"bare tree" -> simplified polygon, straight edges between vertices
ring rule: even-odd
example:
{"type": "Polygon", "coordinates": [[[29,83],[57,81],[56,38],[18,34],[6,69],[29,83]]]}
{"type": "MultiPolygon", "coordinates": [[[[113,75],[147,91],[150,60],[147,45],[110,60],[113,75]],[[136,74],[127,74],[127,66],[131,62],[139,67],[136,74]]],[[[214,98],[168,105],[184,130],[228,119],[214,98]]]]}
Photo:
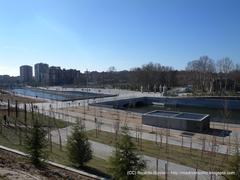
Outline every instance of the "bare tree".
{"type": "MultiPolygon", "coordinates": [[[[215,163],[216,157],[217,147],[216,136],[212,136],[211,146],[211,150],[210,155],[211,153],[210,162],[210,171],[213,172],[215,168],[215,163]]],[[[214,178],[213,177],[213,174],[211,173],[210,179],[214,178]]]]}
{"type": "Polygon", "coordinates": [[[141,123],[140,127],[139,131],[140,129],[140,149],[142,152],[142,144],[143,138],[142,140],[143,128],[141,123]]]}
{"type": "Polygon", "coordinates": [[[233,83],[233,88],[236,92],[237,88],[237,85],[240,84],[240,64],[236,64],[235,67],[235,68],[232,72],[231,71],[229,75],[231,80],[233,80],[234,84],[233,83]]]}
{"type": "Polygon", "coordinates": [[[230,58],[226,57],[224,58],[223,58],[217,61],[218,72],[220,73],[219,75],[224,77],[224,86],[225,92],[227,91],[227,87],[229,75],[230,72],[234,70],[234,64],[232,60],[230,58]]]}
{"type": "Polygon", "coordinates": [[[206,143],[206,136],[205,135],[201,137],[202,143],[201,157],[202,160],[203,156],[203,155],[205,151],[206,143]]]}
{"type": "Polygon", "coordinates": [[[160,131],[160,135],[159,133],[160,137],[160,149],[162,146],[163,137],[164,133],[163,135],[163,129],[161,127],[160,131]]]}
{"type": "Polygon", "coordinates": [[[186,70],[192,72],[192,79],[194,87],[196,90],[200,90],[204,92],[209,91],[207,92],[211,92],[213,87],[215,67],[215,65],[214,61],[207,56],[203,56],[196,60],[192,61],[187,64],[186,70]]]}
{"type": "Polygon", "coordinates": [[[231,148],[231,136],[229,135],[228,141],[227,148],[225,156],[228,161],[229,154],[230,156],[231,148]]]}
{"type": "Polygon", "coordinates": [[[158,136],[158,129],[159,128],[155,127],[155,144],[157,144],[158,136]]]}
{"type": "Polygon", "coordinates": [[[168,160],[165,164],[165,180],[168,180],[168,160]]]}
{"type": "Polygon", "coordinates": [[[138,133],[138,125],[136,125],[135,130],[135,139],[137,143],[138,133]]]}
{"type": "Polygon", "coordinates": [[[184,138],[183,140],[183,134],[181,134],[181,148],[183,148],[183,145],[184,141],[183,143],[184,138]]]}
{"type": "Polygon", "coordinates": [[[17,133],[17,127],[18,113],[18,102],[16,99],[15,106],[15,122],[14,120],[15,133],[17,133]]]}
{"type": "MultiPolygon", "coordinates": [[[[0,130],[0,134],[4,133],[3,132],[3,122],[1,117],[0,122],[0,127],[1,125],[0,130]]],[[[4,115],[4,121],[6,119],[6,115],[4,115]]]]}
{"type": "Polygon", "coordinates": [[[62,139],[60,129],[57,125],[56,121],[56,117],[54,112],[52,112],[53,114],[52,115],[54,116],[52,116],[54,123],[54,124],[57,129],[59,140],[59,145],[61,151],[62,149],[62,139]]]}
{"type": "Polygon", "coordinates": [[[195,172],[196,172],[195,176],[195,180],[198,180],[198,161],[196,161],[196,165],[195,172]]]}
{"type": "Polygon", "coordinates": [[[168,143],[169,133],[169,129],[168,127],[165,131],[166,135],[165,134],[166,138],[166,145],[165,152],[168,153],[168,143]]]}
{"type": "Polygon", "coordinates": [[[225,98],[224,103],[223,107],[224,106],[222,113],[223,118],[224,116],[223,121],[223,127],[224,125],[223,129],[224,127],[223,131],[224,135],[223,133],[223,137],[222,140],[224,145],[224,140],[226,132],[227,130],[228,132],[228,123],[230,118],[231,112],[229,110],[228,106],[228,102],[225,98]]]}
{"type": "Polygon", "coordinates": [[[190,152],[192,152],[192,136],[188,137],[190,138],[190,152]]]}
{"type": "Polygon", "coordinates": [[[176,80],[176,71],[174,71],[172,67],[164,66],[161,65],[157,63],[153,63],[151,62],[147,64],[144,64],[142,67],[134,68],[131,70],[131,84],[139,88],[137,89],[141,89],[141,85],[143,88],[142,90],[152,91],[157,91],[157,87],[159,87],[159,85],[164,84],[168,87],[172,87],[175,84],[176,80]]]}
{"type": "MultiPolygon", "coordinates": [[[[52,141],[51,128],[50,118],[48,118],[48,143],[50,148],[50,152],[52,152],[52,141]]],[[[51,109],[50,111],[50,117],[51,115],[51,109]]]]}

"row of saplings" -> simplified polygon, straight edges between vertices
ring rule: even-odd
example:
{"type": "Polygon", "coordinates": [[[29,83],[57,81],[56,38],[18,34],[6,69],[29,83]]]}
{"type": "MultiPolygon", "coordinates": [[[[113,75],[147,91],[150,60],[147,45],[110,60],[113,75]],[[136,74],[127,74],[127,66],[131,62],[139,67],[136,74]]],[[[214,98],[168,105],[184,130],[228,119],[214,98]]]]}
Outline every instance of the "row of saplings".
{"type": "MultiPolygon", "coordinates": [[[[141,175],[134,172],[143,171],[146,167],[146,163],[138,153],[135,144],[133,143],[129,134],[128,126],[122,127],[122,134],[118,140],[116,144],[116,148],[115,152],[109,161],[110,165],[109,171],[114,179],[120,179],[124,180],[131,179],[141,179],[141,175]]],[[[92,153],[91,146],[89,142],[85,131],[84,126],[81,122],[77,122],[74,126],[71,136],[68,137],[67,146],[67,154],[70,161],[75,167],[80,168],[84,167],[85,163],[92,159],[92,153]]],[[[46,164],[45,164],[44,160],[47,159],[47,153],[46,148],[47,146],[46,131],[42,128],[40,122],[36,121],[27,136],[26,141],[26,145],[29,156],[32,163],[38,168],[44,168],[46,164]]]]}
{"type": "MultiPolygon", "coordinates": [[[[123,127],[121,132],[122,134],[118,139],[116,145],[116,149],[113,155],[110,159],[110,166],[109,171],[114,179],[124,180],[128,180],[141,179],[142,176],[136,172],[143,171],[146,167],[146,163],[139,154],[135,145],[131,139],[127,126],[123,127]]],[[[85,131],[84,126],[81,122],[77,122],[74,126],[71,136],[68,137],[67,147],[68,157],[70,161],[75,167],[80,168],[84,167],[85,163],[92,159],[92,150],[85,131]]],[[[26,139],[27,149],[31,160],[33,164],[37,167],[44,167],[44,159],[48,158],[45,149],[47,147],[46,132],[37,121],[36,121],[26,139]]],[[[228,170],[235,172],[235,174],[225,178],[229,179],[240,180],[240,159],[239,146],[238,146],[236,154],[230,163],[230,169],[228,170]]]]}

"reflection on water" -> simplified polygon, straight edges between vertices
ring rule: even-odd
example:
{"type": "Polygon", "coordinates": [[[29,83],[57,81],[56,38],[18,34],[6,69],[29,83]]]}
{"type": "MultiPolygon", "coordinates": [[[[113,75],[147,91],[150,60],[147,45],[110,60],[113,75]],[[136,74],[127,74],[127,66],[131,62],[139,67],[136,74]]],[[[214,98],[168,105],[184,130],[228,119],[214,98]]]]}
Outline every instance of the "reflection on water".
{"type": "Polygon", "coordinates": [[[164,106],[148,105],[150,106],[145,106],[136,108],[132,108],[129,110],[136,112],[140,112],[144,113],[155,110],[167,110],[172,111],[189,112],[205,114],[209,114],[211,117],[211,121],[222,122],[227,121],[225,122],[234,123],[239,123],[240,125],[240,111],[238,110],[234,110],[228,111],[229,116],[227,119],[225,118],[223,109],[212,109],[208,108],[190,107],[176,107],[164,106]]]}
{"type": "Polygon", "coordinates": [[[17,88],[10,91],[12,91],[12,92],[23,95],[28,96],[39,98],[54,100],[64,101],[69,100],[76,100],[81,99],[96,98],[104,97],[113,96],[111,95],[101,94],[85,92],[77,91],[64,91],[46,90],[34,88],[17,88]]]}
{"type": "Polygon", "coordinates": [[[44,91],[32,89],[19,88],[17,89],[13,89],[12,92],[16,92],[15,93],[23,95],[28,96],[39,98],[47,99],[56,100],[61,100],[59,101],[65,100],[65,97],[60,95],[55,94],[44,91]]]}

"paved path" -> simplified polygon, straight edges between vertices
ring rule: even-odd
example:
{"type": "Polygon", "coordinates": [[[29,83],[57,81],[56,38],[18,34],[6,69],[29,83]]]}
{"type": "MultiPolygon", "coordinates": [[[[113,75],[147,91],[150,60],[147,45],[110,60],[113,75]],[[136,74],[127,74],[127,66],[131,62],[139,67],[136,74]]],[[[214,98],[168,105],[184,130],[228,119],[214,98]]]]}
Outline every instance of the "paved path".
{"type": "MultiPolygon", "coordinates": [[[[168,162],[168,173],[173,172],[178,173],[178,175],[174,175],[170,174],[168,175],[173,179],[177,179],[181,180],[183,179],[187,180],[191,180],[195,179],[195,175],[179,175],[180,172],[184,173],[189,172],[194,173],[195,169],[192,168],[187,166],[176,164],[177,163],[168,162]]],[[[111,156],[114,151],[114,147],[100,143],[93,141],[90,140],[94,155],[102,159],[107,159],[111,156]]],[[[149,172],[156,171],[156,158],[144,155],[143,158],[147,163],[147,171],[149,172]]],[[[67,139],[67,135],[70,135],[71,131],[71,127],[67,127],[67,128],[60,129],[62,140],[63,145],[66,145],[67,139]]],[[[160,172],[164,173],[165,171],[165,165],[167,162],[163,160],[158,160],[158,168],[159,166],[158,172],[160,172]]],[[[59,139],[57,130],[51,132],[53,142],[58,143],[59,143],[59,139]]],[[[198,171],[205,174],[203,175],[199,175],[198,178],[200,180],[206,180],[210,179],[210,176],[206,174],[208,173],[205,171],[198,171]]],[[[217,177],[218,180],[221,177],[217,177]]]]}
{"type": "MultiPolygon", "coordinates": [[[[62,102],[50,101],[46,103],[35,103],[35,105],[39,107],[40,113],[43,108],[45,110],[43,111],[48,111],[51,105],[51,107],[56,110],[60,108],[69,107],[76,107],[88,103],[107,101],[111,100],[115,100],[124,98],[137,97],[150,96],[154,96],[161,97],[161,93],[149,93],[145,92],[143,93],[136,91],[123,90],[115,89],[111,89],[81,88],[71,88],[53,87],[48,88],[48,89],[64,91],[82,91],[98,93],[113,94],[117,94],[120,96],[116,97],[112,97],[102,98],[94,100],[90,99],[91,100],[79,100],[72,102],[62,102]]],[[[83,114],[69,111],[65,111],[66,115],[61,115],[59,117],[64,120],[68,119],[69,122],[75,122],[76,118],[75,117],[83,116],[83,114]],[[67,115],[70,115],[69,118],[67,115]]],[[[112,122],[107,119],[104,119],[101,121],[107,124],[102,125],[103,130],[106,131],[111,132],[112,130],[112,122]]],[[[181,138],[171,137],[170,137],[168,141],[169,144],[181,146],[182,145],[181,138]]],[[[155,141],[155,135],[147,133],[143,133],[142,138],[148,140],[155,141]]],[[[219,145],[215,148],[217,149],[219,153],[225,154],[227,151],[227,146],[225,145],[219,145]]],[[[200,141],[193,141],[192,144],[192,148],[197,149],[202,149],[202,142],[200,141]]],[[[186,147],[190,147],[191,141],[192,140],[188,137],[184,137],[183,140],[183,146],[186,147]]],[[[211,150],[211,142],[210,142],[205,145],[206,150],[211,150]]],[[[95,124],[87,121],[86,124],[90,127],[95,128],[95,124]]],[[[231,136],[233,137],[237,135],[240,139],[240,133],[238,132],[233,132],[231,136]]],[[[93,116],[86,115],[86,118],[89,119],[93,120],[93,116]]],[[[135,132],[130,132],[132,136],[136,137],[135,136],[135,132]]],[[[128,126],[135,128],[135,125],[128,124],[130,125],[128,126]]],[[[29,105],[27,110],[31,111],[31,107],[29,105]]],[[[166,140],[164,136],[163,137],[163,142],[167,141],[166,140]]],[[[159,135],[158,138],[158,142],[160,138],[160,136],[159,135]]],[[[45,113],[49,115],[49,112],[45,113]]],[[[171,130],[172,132],[175,130],[171,130]]]]}
{"type": "MultiPolygon", "coordinates": [[[[63,120],[70,122],[76,122],[77,117],[81,117],[85,116],[82,113],[63,110],[61,110],[62,111],[61,113],[57,112],[55,112],[56,117],[63,120]]],[[[47,115],[51,115],[49,108],[50,104],[55,110],[52,111],[56,111],[56,109],[64,107],[68,107],[69,103],[70,102],[61,102],[55,103],[57,102],[53,103],[44,103],[37,104],[40,109],[40,112],[43,113],[47,115]],[[42,109],[44,109],[44,112],[41,112],[42,109]]],[[[103,131],[112,132],[113,132],[113,122],[110,120],[105,118],[104,120],[102,117],[102,122],[104,122],[101,127],[103,131]]],[[[91,115],[85,115],[86,119],[88,119],[85,124],[86,124],[87,130],[90,130],[95,128],[95,123],[93,122],[93,118],[95,118],[91,115]]],[[[171,136],[167,139],[169,144],[181,146],[182,145],[181,138],[178,137],[178,138],[171,136]]],[[[155,141],[156,139],[155,134],[152,134],[144,132],[141,137],[146,140],[155,141]]],[[[226,154],[227,150],[227,145],[219,145],[219,143],[216,147],[217,152],[219,153],[226,154]]],[[[201,150],[202,148],[202,142],[198,141],[198,142],[193,140],[192,143],[192,148],[201,150]]],[[[186,147],[190,147],[191,145],[191,139],[188,137],[183,137],[183,146],[186,147]]],[[[212,143],[206,141],[205,148],[205,150],[207,150],[211,151],[212,143]]],[[[87,101],[80,100],[75,102],[75,106],[76,106],[80,105],[78,104],[79,102],[81,106],[82,104],[87,101]]],[[[238,136],[240,139],[240,133],[238,132],[233,132],[231,137],[238,136]]],[[[130,135],[135,138],[136,134],[135,131],[130,131],[130,135]]],[[[129,122],[128,126],[134,129],[135,129],[136,126],[130,123],[129,122]]],[[[165,144],[166,140],[166,139],[164,135],[162,140],[165,144]]],[[[114,97],[109,97],[111,98],[102,98],[105,99],[111,99],[114,97]]],[[[158,143],[160,140],[160,136],[158,136],[158,143]]],[[[230,153],[232,154],[234,153],[231,149],[230,153]]],[[[172,133],[175,130],[171,130],[172,133]]],[[[74,106],[72,103],[71,106],[74,106]]]]}
{"type": "MultiPolygon", "coordinates": [[[[82,113],[69,111],[63,111],[63,113],[59,113],[59,117],[62,119],[66,119],[70,122],[75,122],[77,117],[81,117],[85,116],[82,113]]],[[[114,132],[113,126],[113,122],[111,120],[107,119],[102,119],[103,124],[101,125],[101,129],[104,131],[110,132],[114,132]]],[[[95,129],[95,124],[93,121],[94,116],[89,115],[85,115],[86,119],[88,119],[89,120],[85,121],[86,129],[88,130],[95,129]]],[[[181,146],[182,144],[181,138],[172,136],[171,135],[168,139],[169,144],[181,146]]],[[[142,138],[146,140],[155,141],[156,141],[156,135],[145,132],[142,133],[142,138]]],[[[227,150],[227,146],[225,145],[219,145],[219,143],[216,147],[217,152],[219,153],[226,154],[227,150]]],[[[193,140],[192,143],[192,148],[202,150],[202,142],[197,141],[193,140]]],[[[186,147],[190,147],[191,145],[191,138],[189,137],[183,137],[183,146],[186,147]]],[[[206,141],[205,146],[205,150],[211,151],[212,145],[212,143],[206,141]]],[[[130,134],[132,137],[136,137],[136,133],[134,130],[130,130],[130,134]]],[[[135,129],[136,125],[130,124],[129,122],[128,126],[134,129],[135,129]]],[[[164,135],[162,138],[163,143],[166,143],[166,138],[164,135]]],[[[160,136],[158,134],[157,138],[157,141],[160,142],[160,136]]],[[[240,133],[238,133],[232,132],[235,134],[240,137],[240,133]]],[[[176,130],[171,130],[172,133],[176,130]]]]}
{"type": "MultiPolygon", "coordinates": [[[[38,108],[40,111],[44,108],[46,114],[50,116],[50,112],[45,110],[50,110],[50,104],[53,109],[57,109],[67,107],[72,107],[76,106],[83,105],[83,103],[90,102],[88,103],[95,102],[92,100],[78,100],[80,101],[68,102],[62,102],[50,101],[46,103],[37,103],[38,108]]],[[[110,157],[114,149],[113,147],[103,144],[92,141],[91,142],[94,153],[94,155],[100,158],[106,159],[110,157]]],[[[98,99],[97,101],[104,101],[122,98],[137,97],[145,96],[150,94],[135,92],[122,92],[124,93],[119,92],[119,97],[114,97],[98,99]]],[[[168,170],[177,172],[188,171],[194,172],[195,170],[192,168],[185,166],[169,162],[168,170]]],[[[65,115],[59,113],[58,118],[72,122],[76,122],[76,117],[82,116],[84,114],[71,112],[67,111],[65,115]]],[[[144,159],[147,161],[147,165],[148,169],[153,171],[156,170],[156,158],[144,155],[144,159]]],[[[101,126],[102,130],[110,132],[113,132],[113,123],[107,119],[104,119],[103,122],[106,123],[101,126]]],[[[66,138],[71,132],[70,128],[61,129],[61,133],[63,144],[66,143],[66,138]]],[[[141,138],[148,140],[155,141],[155,135],[147,133],[143,133],[141,138]]],[[[195,175],[186,175],[182,177],[178,175],[179,176],[171,176],[171,179],[195,179],[195,175]]],[[[181,142],[173,137],[169,137],[168,144],[181,145],[181,142]]],[[[86,121],[86,129],[88,130],[95,129],[95,123],[92,121],[86,121]]],[[[158,160],[158,166],[160,171],[164,171],[166,161],[158,160]]],[[[54,142],[59,143],[59,140],[57,130],[52,132],[54,142]]],[[[197,149],[201,149],[201,144],[193,142],[192,147],[197,149]]],[[[190,145],[188,138],[185,138],[183,146],[189,147],[190,145]]],[[[209,175],[202,175],[197,179],[209,179],[209,175]]],[[[219,148],[222,153],[226,152],[224,146],[219,148]]],[[[130,131],[131,136],[135,137],[135,131],[130,131]]],[[[93,119],[93,117],[87,115],[86,118],[93,119]]],[[[152,96],[160,96],[160,94],[152,94],[152,96]]],[[[163,142],[167,141],[163,137],[163,142]]]]}

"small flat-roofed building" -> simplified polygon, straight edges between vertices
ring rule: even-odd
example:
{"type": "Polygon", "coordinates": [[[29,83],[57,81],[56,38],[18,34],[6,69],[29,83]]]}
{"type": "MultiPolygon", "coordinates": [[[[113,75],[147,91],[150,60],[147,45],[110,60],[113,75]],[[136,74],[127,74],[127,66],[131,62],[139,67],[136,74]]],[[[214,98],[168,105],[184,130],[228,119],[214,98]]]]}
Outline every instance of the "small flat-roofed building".
{"type": "Polygon", "coordinates": [[[160,110],[156,110],[143,114],[142,117],[142,123],[146,125],[154,126],[164,128],[176,129],[178,130],[196,132],[201,132],[206,131],[210,129],[210,116],[206,114],[191,113],[185,112],[166,111],[160,110]]]}

